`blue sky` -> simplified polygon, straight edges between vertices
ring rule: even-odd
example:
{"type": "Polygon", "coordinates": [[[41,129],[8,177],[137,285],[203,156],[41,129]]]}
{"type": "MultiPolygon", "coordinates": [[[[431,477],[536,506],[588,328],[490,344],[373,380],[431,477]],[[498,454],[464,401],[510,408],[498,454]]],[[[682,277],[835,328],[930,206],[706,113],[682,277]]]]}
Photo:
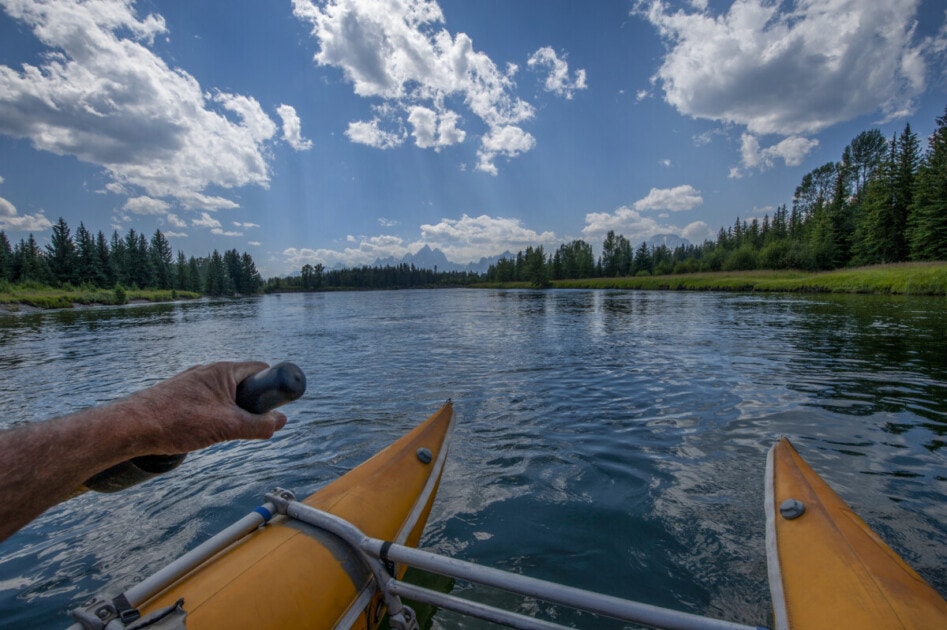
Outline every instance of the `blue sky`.
{"type": "Polygon", "coordinates": [[[791,198],[803,174],[838,157],[858,132],[877,127],[889,137],[910,122],[924,143],[947,104],[947,25],[943,0],[744,0],[730,1],[398,0],[135,2],[128,0],[0,0],[0,227],[14,243],[32,233],[43,243],[60,215],[74,231],[81,220],[92,232],[164,231],[174,248],[195,256],[234,248],[251,253],[264,276],[289,274],[307,263],[356,265],[415,252],[427,243],[460,264],[536,244],[550,248],[579,237],[598,247],[609,228],[636,242],[669,232],[699,243],[736,219],[761,217],[791,198]]]}

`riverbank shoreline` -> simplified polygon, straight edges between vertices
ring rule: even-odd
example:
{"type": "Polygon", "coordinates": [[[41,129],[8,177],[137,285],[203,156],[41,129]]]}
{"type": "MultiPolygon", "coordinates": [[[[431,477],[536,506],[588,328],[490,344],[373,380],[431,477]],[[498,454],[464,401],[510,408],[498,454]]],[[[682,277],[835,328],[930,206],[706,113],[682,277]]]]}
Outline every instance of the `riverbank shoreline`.
{"type": "MultiPolygon", "coordinates": [[[[548,288],[559,289],[595,289],[641,291],[694,291],[851,294],[922,296],[947,296],[947,261],[918,263],[902,263],[819,272],[808,272],[796,270],[766,270],[707,272],[675,275],[552,280],[548,288]]],[[[0,292],[0,314],[14,314],[78,308],[91,308],[132,304],[151,304],[194,300],[203,297],[196,293],[180,291],[127,291],[126,302],[117,301],[114,291],[94,291],[47,289],[0,292]]],[[[528,289],[536,287],[527,282],[504,282],[500,283],[475,283],[467,286],[478,289],[528,289]]],[[[317,291],[357,291],[370,289],[334,287],[317,291]]],[[[459,288],[454,285],[448,287],[413,287],[422,289],[459,288]]]]}
{"type": "MultiPolygon", "coordinates": [[[[672,275],[577,279],[573,280],[552,280],[549,288],[678,291],[767,292],[812,294],[816,293],[939,296],[947,296],[947,261],[924,263],[903,263],[820,272],[808,272],[796,270],[768,270],[708,272],[672,275]]],[[[485,283],[473,285],[480,288],[530,288],[530,284],[525,282],[507,283],[485,283]]]]}
{"type": "Polygon", "coordinates": [[[128,290],[124,296],[124,301],[120,301],[113,291],[99,291],[91,292],[80,290],[67,290],[44,288],[0,293],[0,315],[14,315],[40,312],[98,308],[131,305],[141,305],[182,302],[200,299],[202,295],[192,292],[160,291],[150,290],[140,291],[128,290]]]}

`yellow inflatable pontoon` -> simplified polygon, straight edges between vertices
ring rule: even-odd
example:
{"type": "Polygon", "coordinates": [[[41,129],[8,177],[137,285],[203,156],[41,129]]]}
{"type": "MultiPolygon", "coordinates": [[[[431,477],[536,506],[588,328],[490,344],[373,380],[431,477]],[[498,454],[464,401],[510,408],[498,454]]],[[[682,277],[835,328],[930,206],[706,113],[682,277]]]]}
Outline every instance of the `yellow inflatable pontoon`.
{"type": "MultiPolygon", "coordinates": [[[[375,628],[386,612],[369,571],[352,550],[332,534],[297,520],[276,514],[264,527],[257,527],[140,605],[131,603],[143,617],[160,610],[177,608],[186,613],[186,627],[190,630],[230,628],[375,628]]],[[[344,519],[371,536],[408,546],[416,546],[429,515],[443,468],[453,424],[450,400],[424,422],[372,458],[303,500],[304,504],[344,519]]]]}
{"type": "Polygon", "coordinates": [[[930,586],[855,513],[801,457],[784,437],[770,451],[767,462],[766,506],[767,528],[766,534],[769,577],[776,629],[845,628],[872,629],[914,628],[919,629],[947,628],[947,602],[930,586]]]}

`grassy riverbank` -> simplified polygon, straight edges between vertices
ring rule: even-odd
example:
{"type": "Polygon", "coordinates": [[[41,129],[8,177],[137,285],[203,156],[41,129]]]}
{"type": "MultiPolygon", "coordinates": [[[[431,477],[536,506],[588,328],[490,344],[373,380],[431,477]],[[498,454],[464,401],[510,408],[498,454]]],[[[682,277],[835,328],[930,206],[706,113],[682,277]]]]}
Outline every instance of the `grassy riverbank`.
{"type": "Polygon", "coordinates": [[[182,299],[199,299],[200,294],[187,291],[121,289],[104,289],[87,287],[75,288],[56,288],[34,284],[14,285],[3,283],[0,287],[0,311],[14,312],[37,309],[65,309],[86,306],[109,305],[119,305],[131,302],[166,302],[182,299]]]}
{"type": "MultiPolygon", "coordinates": [[[[816,273],[790,270],[784,271],[767,270],[686,274],[675,275],[564,280],[553,281],[551,287],[640,290],[672,290],[825,293],[850,293],[906,295],[947,295],[947,262],[909,263],[875,266],[816,273]]],[[[504,283],[490,287],[527,288],[529,283],[504,283]]]]}

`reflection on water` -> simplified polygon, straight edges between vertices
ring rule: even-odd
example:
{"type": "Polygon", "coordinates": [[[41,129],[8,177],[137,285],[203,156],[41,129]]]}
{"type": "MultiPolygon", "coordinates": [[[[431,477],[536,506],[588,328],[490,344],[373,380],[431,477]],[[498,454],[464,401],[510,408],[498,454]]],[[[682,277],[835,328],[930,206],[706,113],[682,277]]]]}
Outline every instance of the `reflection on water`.
{"type": "MultiPolygon", "coordinates": [[[[596,291],[479,291],[460,290],[267,296],[257,299],[0,316],[0,426],[9,426],[115,398],[198,363],[224,359],[294,360],[306,371],[311,386],[304,399],[287,408],[291,423],[271,441],[220,445],[192,454],[175,473],[115,495],[85,495],[54,510],[0,546],[0,617],[18,626],[62,627],[64,610],[100,589],[125,587],[245,513],[276,483],[306,494],[374,453],[452,397],[458,420],[457,434],[425,540],[426,547],[473,561],[651,603],[749,623],[768,624],[762,504],[765,452],[778,436],[788,435],[817,470],[939,590],[947,595],[947,471],[942,448],[947,420],[947,309],[942,298],[822,297],[596,291]]],[[[459,584],[455,590],[531,613],[541,610],[582,627],[607,624],[459,584]]],[[[442,612],[436,622],[443,627],[480,627],[442,612]]]]}

